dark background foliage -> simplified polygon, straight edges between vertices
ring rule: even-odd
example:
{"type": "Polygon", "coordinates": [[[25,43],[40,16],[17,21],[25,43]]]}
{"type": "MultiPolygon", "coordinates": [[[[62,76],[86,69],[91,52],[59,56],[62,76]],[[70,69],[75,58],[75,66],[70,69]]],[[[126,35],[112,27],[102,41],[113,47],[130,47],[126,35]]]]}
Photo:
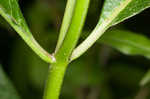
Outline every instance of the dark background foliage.
{"type": "MultiPolygon", "coordinates": [[[[61,96],[60,99],[150,99],[149,86],[140,87],[139,83],[142,78],[149,68],[150,64],[150,60],[142,56],[131,56],[125,55],[109,46],[104,44],[100,44],[96,43],[87,53],[77,60],[71,63],[66,74],[61,96]]],[[[39,58],[24,42],[8,24],[0,16],[0,64],[2,64],[4,69],[9,77],[12,81],[21,97],[24,99],[41,99],[43,94],[44,85],[48,69],[48,65],[39,58]]],[[[52,52],[54,49],[56,44],[57,38],[64,12],[66,0],[19,0],[20,7],[24,15],[33,34],[38,41],[47,51],[52,52]]],[[[150,28],[149,30],[150,22],[150,8],[141,13],[129,19],[112,28],[122,28],[138,33],[140,33],[150,38],[150,28]]],[[[91,0],[91,2],[84,30],[82,31],[91,31],[97,23],[102,6],[104,0],[91,0]]],[[[83,41],[81,38],[79,42],[83,41]]]]}

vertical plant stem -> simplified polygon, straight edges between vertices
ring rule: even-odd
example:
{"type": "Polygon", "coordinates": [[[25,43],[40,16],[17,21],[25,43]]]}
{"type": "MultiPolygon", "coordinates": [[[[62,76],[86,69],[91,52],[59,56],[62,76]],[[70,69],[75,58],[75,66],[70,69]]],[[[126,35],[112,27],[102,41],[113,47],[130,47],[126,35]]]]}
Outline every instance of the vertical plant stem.
{"type": "Polygon", "coordinates": [[[65,37],[62,38],[64,38],[62,43],[61,44],[61,45],[56,53],[59,57],[62,57],[59,59],[64,59],[64,61],[69,61],[67,60],[71,58],[70,57],[72,53],[72,52],[76,45],[80,36],[80,34],[84,25],[84,24],[86,17],[89,5],[90,0],[76,0],[76,2],[74,6],[74,12],[72,13],[73,15],[72,14],[72,19],[70,23],[70,25],[67,29],[67,31],[66,29],[67,33],[65,33],[65,37]]]}
{"type": "Polygon", "coordinates": [[[68,64],[66,63],[61,62],[63,63],[60,62],[60,63],[55,62],[57,63],[54,63],[50,66],[48,79],[47,84],[45,89],[44,98],[45,99],[58,99],[59,97],[60,92],[64,76],[66,69],[68,64]]]}
{"type": "MultiPolygon", "coordinates": [[[[67,27],[63,29],[62,35],[61,33],[60,35],[60,39],[59,37],[60,43],[58,41],[58,49],[56,48],[55,54],[56,62],[54,63],[52,63],[49,74],[47,84],[45,89],[44,98],[45,99],[58,99],[60,94],[61,87],[63,80],[64,76],[67,66],[69,63],[70,56],[74,48],[75,47],[78,40],[83,27],[84,23],[87,13],[89,2],[91,0],[75,0],[74,3],[67,3],[73,5],[71,11],[69,10],[71,9],[66,9],[66,13],[64,14],[68,14],[68,12],[73,15],[69,16],[70,21],[66,21],[67,27]],[[68,10],[70,11],[67,11],[68,10]]],[[[67,1],[70,2],[70,0],[67,1]]]]}
{"type": "Polygon", "coordinates": [[[64,16],[62,24],[60,31],[59,37],[58,40],[55,51],[55,54],[61,46],[61,44],[62,44],[67,32],[71,22],[74,11],[75,6],[76,4],[76,0],[68,0],[67,3],[64,16]]]}

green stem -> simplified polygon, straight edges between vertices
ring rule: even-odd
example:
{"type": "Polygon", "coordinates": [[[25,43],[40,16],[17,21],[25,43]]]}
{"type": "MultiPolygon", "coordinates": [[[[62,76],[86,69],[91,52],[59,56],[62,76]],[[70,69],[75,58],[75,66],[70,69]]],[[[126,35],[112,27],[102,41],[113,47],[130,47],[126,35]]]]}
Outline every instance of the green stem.
{"type": "MultiPolygon", "coordinates": [[[[54,63],[52,63],[50,70],[46,87],[44,95],[44,99],[58,99],[60,94],[60,91],[64,76],[67,66],[69,63],[70,56],[74,48],[75,47],[80,35],[81,31],[83,27],[84,23],[87,13],[89,2],[91,0],[75,0],[73,4],[72,2],[73,7],[72,5],[71,12],[70,10],[71,9],[65,9],[68,10],[65,14],[68,14],[67,12],[70,12],[71,15],[71,16],[68,18],[73,20],[67,21],[66,20],[67,27],[63,29],[62,34],[60,34],[60,39],[59,37],[58,45],[55,52],[55,56],[56,62],[54,63]]],[[[71,3],[70,0],[68,0],[68,4],[71,4],[71,3]]],[[[66,16],[68,15],[64,15],[66,16]]]]}
{"type": "Polygon", "coordinates": [[[55,52],[56,53],[61,46],[65,37],[69,27],[71,23],[72,18],[74,11],[75,6],[76,4],[76,0],[68,0],[67,3],[64,16],[62,24],[60,31],[60,32],[57,44],[55,52]]]}
{"type": "Polygon", "coordinates": [[[73,50],[72,54],[70,60],[71,58],[71,61],[76,59],[86,52],[96,41],[98,38],[99,40],[99,36],[100,38],[104,32],[108,29],[109,25],[106,23],[105,23],[101,25],[96,27],[90,35],[78,46],[73,50]]]}
{"type": "Polygon", "coordinates": [[[42,99],[58,99],[60,94],[61,87],[63,82],[64,75],[68,64],[66,63],[61,62],[63,63],[60,62],[60,63],[55,62],[57,63],[53,63],[50,67],[48,79],[47,84],[45,89],[44,98],[42,99]]]}
{"type": "MultiPolygon", "coordinates": [[[[90,0],[76,0],[76,2],[74,8],[74,13],[71,14],[73,14],[72,16],[72,20],[71,20],[69,28],[65,31],[67,31],[67,33],[65,33],[65,36],[62,43],[61,44],[61,45],[57,51],[56,53],[59,58],[65,60],[63,61],[68,61],[68,58],[69,60],[71,53],[72,55],[72,52],[75,47],[80,36],[80,34],[84,25],[84,24],[86,17],[89,5],[90,0]]],[[[69,3],[69,0],[68,1],[69,3]]]]}

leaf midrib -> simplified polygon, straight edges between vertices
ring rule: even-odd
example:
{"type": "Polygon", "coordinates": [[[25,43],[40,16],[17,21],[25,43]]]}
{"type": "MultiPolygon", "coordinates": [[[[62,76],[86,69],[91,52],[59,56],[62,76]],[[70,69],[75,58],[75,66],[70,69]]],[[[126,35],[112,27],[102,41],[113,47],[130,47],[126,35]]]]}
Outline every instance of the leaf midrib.
{"type": "Polygon", "coordinates": [[[98,40],[101,35],[110,27],[114,19],[118,16],[120,12],[128,6],[132,1],[133,0],[126,0],[123,2],[121,2],[120,6],[113,9],[115,10],[111,12],[115,12],[108,18],[108,17],[101,23],[103,24],[98,24],[94,30],[87,38],[88,39],[84,39],[86,40],[82,42],[73,52],[71,56],[71,60],[73,60],[77,58],[82,55],[82,54],[88,50],[88,48],[90,48],[96,41],[97,40],[98,40]]]}

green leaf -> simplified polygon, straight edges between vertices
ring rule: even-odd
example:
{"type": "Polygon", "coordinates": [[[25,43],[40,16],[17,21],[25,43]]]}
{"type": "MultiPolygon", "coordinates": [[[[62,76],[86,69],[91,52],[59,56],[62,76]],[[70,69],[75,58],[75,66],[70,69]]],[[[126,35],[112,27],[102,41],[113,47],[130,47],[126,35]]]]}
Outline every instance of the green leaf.
{"type": "Polygon", "coordinates": [[[110,21],[108,25],[111,25],[109,24],[113,25],[121,22],[126,19],[128,19],[128,18],[133,16],[139,13],[145,9],[149,7],[150,7],[150,0],[105,0],[104,6],[102,11],[99,23],[101,24],[106,21],[107,21],[111,20],[110,21]]]}
{"type": "Polygon", "coordinates": [[[17,93],[11,82],[5,74],[3,70],[1,64],[0,67],[0,99],[20,99],[20,98],[17,93]]]}
{"type": "Polygon", "coordinates": [[[113,25],[114,25],[126,19],[139,13],[145,9],[149,7],[150,7],[150,0],[105,0],[105,1],[101,15],[100,19],[96,27],[90,35],[73,51],[71,58],[73,60],[79,57],[80,56],[92,46],[107,29],[113,25]]]}
{"type": "Polygon", "coordinates": [[[143,86],[149,83],[150,81],[150,69],[144,76],[141,81],[140,84],[142,86],[143,86]]]}
{"type": "Polygon", "coordinates": [[[149,39],[146,37],[140,34],[139,34],[125,30],[113,29],[109,31],[104,34],[97,42],[106,44],[107,45],[111,46],[116,49],[125,54],[130,55],[141,55],[146,57],[150,59],[150,39],[149,39]]]}
{"type": "Polygon", "coordinates": [[[17,32],[24,40],[32,49],[33,50],[44,60],[47,62],[53,62],[54,60],[55,59],[41,47],[36,41],[33,37],[27,25],[21,12],[17,1],[15,0],[0,0],[0,16],[1,14],[3,18],[4,16],[5,21],[6,19],[7,21],[17,32]]]}

